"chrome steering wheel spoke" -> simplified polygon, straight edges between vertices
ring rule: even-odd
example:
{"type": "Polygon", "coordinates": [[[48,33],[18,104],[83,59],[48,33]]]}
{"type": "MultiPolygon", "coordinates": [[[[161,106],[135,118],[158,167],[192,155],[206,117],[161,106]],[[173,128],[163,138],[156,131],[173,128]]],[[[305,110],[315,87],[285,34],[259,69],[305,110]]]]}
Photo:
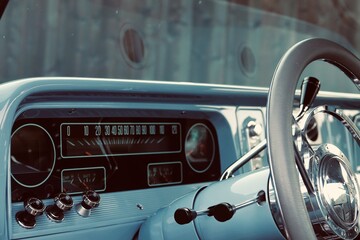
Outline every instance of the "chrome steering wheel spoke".
{"type": "Polygon", "coordinates": [[[314,188],[313,184],[311,180],[312,170],[310,166],[311,159],[314,155],[314,151],[312,147],[309,142],[308,142],[303,128],[301,128],[297,121],[293,118],[293,123],[292,132],[294,140],[294,154],[296,165],[300,175],[309,195],[314,194],[314,188]]]}
{"type": "Polygon", "coordinates": [[[324,105],[315,108],[308,114],[306,123],[305,124],[313,117],[317,114],[321,113],[325,113],[330,115],[337,119],[338,120],[345,126],[359,146],[360,146],[360,131],[357,127],[355,123],[340,109],[330,106],[324,105]]]}
{"type": "Polygon", "coordinates": [[[300,127],[300,125],[293,117],[293,123],[292,132],[294,140],[294,155],[297,168],[304,184],[309,194],[310,195],[314,193],[314,189],[313,182],[311,182],[312,171],[311,164],[311,160],[313,157],[315,152],[311,145],[308,141],[305,135],[304,127],[300,127]]]}

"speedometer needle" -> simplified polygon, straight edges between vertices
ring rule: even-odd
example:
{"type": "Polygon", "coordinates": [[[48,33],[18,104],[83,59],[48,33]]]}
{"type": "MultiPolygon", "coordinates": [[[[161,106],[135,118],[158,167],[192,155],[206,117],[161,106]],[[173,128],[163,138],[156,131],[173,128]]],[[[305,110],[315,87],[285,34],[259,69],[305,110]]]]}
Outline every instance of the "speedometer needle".
{"type": "Polygon", "coordinates": [[[91,156],[93,155],[89,152],[87,151],[86,150],[85,155],[90,156],[91,156]]]}

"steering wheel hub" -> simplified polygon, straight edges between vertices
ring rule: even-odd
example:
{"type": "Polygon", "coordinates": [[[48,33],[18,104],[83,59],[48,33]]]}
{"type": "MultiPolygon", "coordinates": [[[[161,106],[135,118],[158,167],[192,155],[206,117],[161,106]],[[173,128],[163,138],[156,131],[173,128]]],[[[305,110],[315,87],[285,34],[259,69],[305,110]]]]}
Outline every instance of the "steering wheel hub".
{"type": "Polygon", "coordinates": [[[356,238],[359,230],[358,225],[359,203],[359,191],[357,181],[355,175],[351,169],[349,161],[343,153],[336,146],[329,144],[324,144],[317,149],[313,158],[313,166],[312,170],[313,174],[313,179],[316,189],[315,193],[319,206],[319,208],[327,224],[334,233],[343,238],[348,239],[356,238]]]}

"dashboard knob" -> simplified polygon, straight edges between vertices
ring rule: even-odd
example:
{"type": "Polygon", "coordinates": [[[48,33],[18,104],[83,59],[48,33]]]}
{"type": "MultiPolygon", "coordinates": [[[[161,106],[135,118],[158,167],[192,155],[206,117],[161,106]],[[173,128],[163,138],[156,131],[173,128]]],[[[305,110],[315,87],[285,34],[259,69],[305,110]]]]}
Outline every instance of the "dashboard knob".
{"type": "Polygon", "coordinates": [[[61,193],[57,195],[54,200],[55,204],[47,207],[45,211],[46,214],[49,219],[55,222],[62,222],[64,218],[64,212],[69,210],[71,209],[73,205],[73,202],[72,197],[65,193],[61,193]]]}
{"type": "Polygon", "coordinates": [[[34,228],[36,225],[36,216],[42,215],[45,210],[45,206],[43,202],[39,199],[34,197],[30,197],[24,201],[24,207],[25,211],[20,211],[16,214],[15,218],[19,225],[25,228],[30,229],[34,228]]]}
{"type": "Polygon", "coordinates": [[[248,125],[247,123],[247,128],[249,132],[249,137],[256,137],[260,136],[263,132],[263,127],[258,123],[254,121],[249,121],[248,125]]]}
{"type": "Polygon", "coordinates": [[[209,207],[209,211],[208,216],[214,216],[214,218],[220,222],[224,222],[227,221],[232,218],[234,214],[236,211],[236,207],[226,202],[225,202],[209,207]]]}
{"type": "Polygon", "coordinates": [[[194,220],[197,216],[197,212],[191,209],[187,208],[180,208],[176,210],[174,214],[174,218],[177,223],[181,225],[187,224],[194,220]]]}
{"type": "Polygon", "coordinates": [[[66,193],[60,193],[59,195],[55,197],[54,202],[55,200],[55,205],[60,209],[64,211],[67,211],[71,209],[73,205],[73,201],[71,197],[71,196],[66,193]]]}
{"type": "Polygon", "coordinates": [[[27,212],[31,215],[36,216],[40,215],[44,212],[45,208],[45,206],[43,202],[39,199],[34,197],[29,197],[24,203],[24,207],[27,212]]]}
{"type": "Polygon", "coordinates": [[[92,190],[88,190],[83,194],[83,198],[82,202],[76,205],[76,210],[79,215],[83,217],[87,217],[90,216],[91,212],[92,209],[98,207],[100,203],[100,195],[94,191],[92,190]]]}

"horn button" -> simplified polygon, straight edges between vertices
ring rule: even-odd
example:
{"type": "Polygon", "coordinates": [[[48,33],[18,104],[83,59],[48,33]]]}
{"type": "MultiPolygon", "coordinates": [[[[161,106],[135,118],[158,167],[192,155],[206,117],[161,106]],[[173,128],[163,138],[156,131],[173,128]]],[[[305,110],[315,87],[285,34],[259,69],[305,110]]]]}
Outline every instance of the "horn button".
{"type": "Polygon", "coordinates": [[[313,180],[317,190],[316,195],[320,210],[327,224],[334,233],[345,239],[351,239],[355,237],[359,231],[358,226],[359,200],[359,195],[358,184],[355,175],[351,169],[349,161],[341,151],[336,146],[329,144],[323,144],[316,151],[313,160],[313,180]]]}

